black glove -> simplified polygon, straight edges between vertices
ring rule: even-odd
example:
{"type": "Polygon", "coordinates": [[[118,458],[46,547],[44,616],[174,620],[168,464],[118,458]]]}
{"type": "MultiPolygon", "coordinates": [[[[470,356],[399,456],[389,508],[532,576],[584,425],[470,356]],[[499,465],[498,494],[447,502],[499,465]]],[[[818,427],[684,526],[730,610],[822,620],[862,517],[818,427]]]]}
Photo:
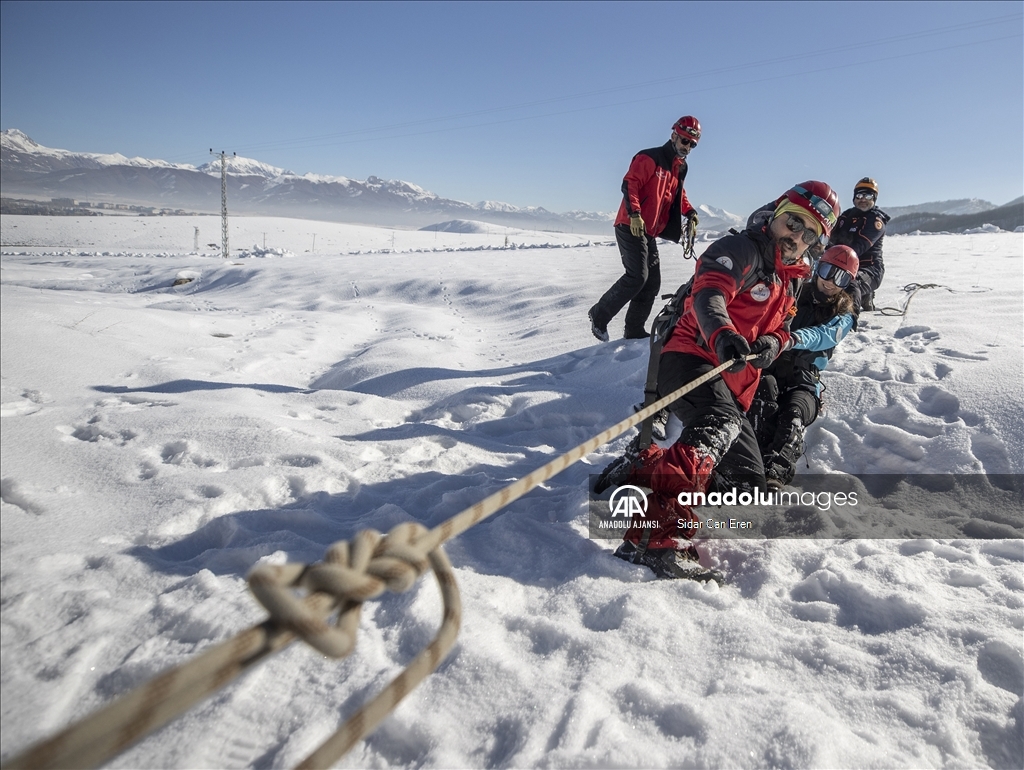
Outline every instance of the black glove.
{"type": "Polygon", "coordinates": [[[749,363],[755,368],[759,369],[763,369],[767,367],[778,357],[780,350],[780,342],[774,335],[762,335],[756,339],[750,347],[750,352],[758,354],[756,358],[752,359],[749,363]]]}
{"type": "MultiPolygon", "coordinates": [[[[719,332],[715,340],[715,351],[720,364],[738,358],[742,359],[752,351],[746,339],[732,329],[725,328],[719,332]]],[[[740,360],[726,370],[730,373],[740,373],[745,367],[747,362],[740,360]]]]}

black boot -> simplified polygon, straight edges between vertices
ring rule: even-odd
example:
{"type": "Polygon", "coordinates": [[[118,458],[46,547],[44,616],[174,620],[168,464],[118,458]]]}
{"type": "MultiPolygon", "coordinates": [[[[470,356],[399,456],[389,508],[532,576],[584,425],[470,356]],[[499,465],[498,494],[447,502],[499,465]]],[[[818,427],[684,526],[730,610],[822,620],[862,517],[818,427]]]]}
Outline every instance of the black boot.
{"type": "Polygon", "coordinates": [[[625,484],[626,480],[638,465],[640,453],[640,437],[638,433],[629,443],[623,455],[610,463],[601,473],[595,483],[594,492],[599,495],[611,487],[625,484]]]}
{"type": "Polygon", "coordinates": [[[597,308],[596,306],[588,312],[589,321],[590,319],[592,326],[592,333],[599,341],[606,342],[610,340],[607,328],[607,323],[599,322],[596,317],[596,312],[597,308]]]}
{"type": "Polygon", "coordinates": [[[797,460],[805,452],[804,439],[805,426],[799,416],[788,411],[780,418],[773,449],[764,456],[765,474],[769,488],[777,489],[785,486],[791,482],[795,474],[797,460]]]}

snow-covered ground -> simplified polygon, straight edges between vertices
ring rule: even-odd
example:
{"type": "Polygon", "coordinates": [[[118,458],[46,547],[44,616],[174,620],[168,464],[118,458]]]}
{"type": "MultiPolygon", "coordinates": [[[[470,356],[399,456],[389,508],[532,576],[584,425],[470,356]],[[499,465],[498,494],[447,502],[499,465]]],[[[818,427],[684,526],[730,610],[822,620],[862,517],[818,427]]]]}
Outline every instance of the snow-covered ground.
{"type": "MultiPolygon", "coordinates": [[[[328,544],[369,526],[382,531],[411,518],[432,526],[625,417],[642,392],[645,341],[594,343],[585,311],[619,274],[613,243],[564,234],[411,232],[268,218],[232,220],[231,242],[249,253],[226,261],[205,245],[221,239],[218,218],[4,217],[2,221],[2,755],[5,759],[148,678],[264,618],[243,577],[258,561],[317,561],[328,544]],[[190,254],[197,225],[203,254],[190,254]]],[[[1024,541],[971,539],[709,540],[703,557],[730,577],[726,586],[656,581],[648,571],[611,558],[612,543],[587,538],[588,478],[619,453],[627,434],[447,545],[463,595],[464,624],[454,653],[377,731],[342,760],[343,767],[1024,767],[1024,541]]],[[[906,316],[869,315],[842,345],[825,376],[827,412],[809,431],[806,472],[1021,474],[1024,470],[1024,275],[1020,234],[888,237],[880,305],[903,306],[906,283],[938,284],[916,292],[906,316]]],[[[355,654],[337,663],[297,644],[113,761],[112,767],[288,767],[301,759],[416,654],[438,626],[440,600],[429,578],[409,592],[367,605],[355,654]]],[[[676,245],[662,249],[666,291],[692,273],[676,245]]],[[[1013,515],[1001,525],[1022,532],[1013,515]]]]}

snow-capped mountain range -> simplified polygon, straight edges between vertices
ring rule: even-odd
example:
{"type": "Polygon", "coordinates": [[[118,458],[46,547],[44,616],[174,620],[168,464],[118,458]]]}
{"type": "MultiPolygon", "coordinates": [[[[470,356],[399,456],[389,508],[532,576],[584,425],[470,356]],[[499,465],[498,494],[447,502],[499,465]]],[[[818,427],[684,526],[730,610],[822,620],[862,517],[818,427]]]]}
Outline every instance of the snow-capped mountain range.
{"type": "MultiPolygon", "coordinates": [[[[256,160],[232,155],[226,158],[229,206],[233,212],[400,226],[423,226],[445,219],[477,220],[505,226],[609,234],[613,213],[576,211],[560,214],[538,207],[520,207],[496,201],[483,201],[476,204],[443,198],[413,183],[370,176],[365,181],[308,173],[303,175],[256,160]]],[[[217,157],[200,166],[111,154],[83,153],[42,146],[17,129],[6,129],[0,139],[0,172],[5,196],[58,197],[187,209],[203,212],[219,212],[221,160],[217,157]]]]}
{"type": "Polygon", "coordinates": [[[121,166],[139,168],[162,168],[188,170],[196,170],[194,166],[183,164],[175,164],[160,160],[153,160],[136,157],[129,158],[118,153],[108,154],[74,152],[61,149],[49,148],[39,144],[17,129],[3,130],[0,142],[2,149],[2,165],[5,172],[13,170],[42,174],[58,171],[85,169],[98,169],[113,166],[121,166]]]}
{"type": "MultiPolygon", "coordinates": [[[[444,221],[477,221],[501,226],[609,235],[614,213],[578,211],[555,213],[540,207],[521,207],[489,199],[475,204],[441,197],[413,183],[370,176],[365,180],[311,173],[300,174],[253,159],[233,155],[225,157],[230,211],[240,214],[282,216],[379,225],[425,227],[444,221]]],[[[220,210],[220,160],[217,156],[200,166],[123,155],[80,152],[44,147],[17,129],[6,129],[0,136],[0,177],[5,195],[38,198],[69,198],[108,203],[124,203],[216,213],[220,210]]],[[[958,199],[884,209],[894,218],[909,214],[964,215],[995,210],[995,204],[979,199],[958,199]]],[[[708,204],[698,205],[701,231],[723,232],[732,227],[742,227],[745,218],[708,204]]]]}

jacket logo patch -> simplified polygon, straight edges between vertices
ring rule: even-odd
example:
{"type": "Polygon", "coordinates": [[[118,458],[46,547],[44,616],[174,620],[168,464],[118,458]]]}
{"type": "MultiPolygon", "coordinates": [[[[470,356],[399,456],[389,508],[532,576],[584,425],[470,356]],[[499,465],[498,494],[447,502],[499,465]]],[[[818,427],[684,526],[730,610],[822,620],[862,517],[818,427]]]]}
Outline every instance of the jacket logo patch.
{"type": "Polygon", "coordinates": [[[875,226],[876,230],[878,230],[882,229],[882,222],[876,218],[875,222],[875,226]]]}
{"type": "Polygon", "coordinates": [[[771,293],[770,288],[763,283],[759,283],[751,288],[750,293],[753,299],[759,302],[764,302],[769,299],[771,293]]]}
{"type": "Polygon", "coordinates": [[[731,259],[727,256],[722,256],[715,260],[717,263],[722,265],[726,270],[733,270],[733,263],[731,259]]]}

